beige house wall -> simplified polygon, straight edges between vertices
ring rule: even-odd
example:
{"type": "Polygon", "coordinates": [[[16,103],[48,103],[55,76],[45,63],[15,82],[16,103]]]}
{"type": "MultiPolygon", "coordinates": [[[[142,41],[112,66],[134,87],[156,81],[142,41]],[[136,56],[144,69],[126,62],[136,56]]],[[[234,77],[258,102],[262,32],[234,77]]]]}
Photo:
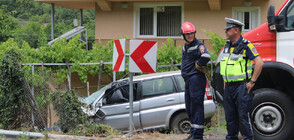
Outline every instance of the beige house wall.
{"type": "MultiPolygon", "coordinates": [[[[196,36],[200,39],[209,39],[206,35],[202,30],[212,31],[220,35],[225,38],[225,34],[223,29],[225,25],[224,17],[232,17],[232,7],[244,7],[244,0],[234,0],[236,1],[228,0],[221,0],[221,10],[210,10],[207,0],[202,1],[185,1],[183,6],[184,16],[184,21],[189,21],[193,23],[196,27],[198,32],[196,36]]],[[[95,9],[96,13],[95,20],[95,39],[108,40],[117,38],[126,37],[130,39],[134,38],[134,3],[129,2],[127,8],[122,8],[121,3],[113,2],[112,5],[112,11],[107,12],[103,11],[96,5],[95,9]]],[[[276,11],[283,4],[284,0],[251,0],[252,4],[251,8],[252,7],[260,7],[260,23],[262,24],[267,21],[267,10],[269,5],[272,4],[276,5],[276,11]]],[[[158,38],[150,38],[155,40],[158,38]]],[[[182,38],[180,38],[174,38],[178,40],[182,38]]]]}
{"type": "MultiPolygon", "coordinates": [[[[184,10],[184,21],[189,21],[193,23],[197,28],[197,32],[196,37],[202,41],[206,46],[209,50],[213,50],[211,45],[209,45],[209,39],[202,30],[212,31],[220,35],[225,39],[225,34],[223,29],[225,25],[224,17],[232,17],[232,7],[244,7],[244,1],[252,1],[252,7],[260,7],[260,23],[262,24],[267,21],[267,9],[270,4],[274,4],[277,11],[284,2],[284,0],[221,0],[221,10],[211,10],[207,0],[198,0],[196,1],[184,1],[183,12],[184,10]]],[[[104,44],[108,41],[114,39],[122,37],[127,37],[129,40],[134,38],[134,2],[128,2],[128,8],[121,8],[121,2],[111,2],[112,11],[102,11],[98,5],[89,0],[78,0],[72,1],[52,0],[34,0],[37,1],[44,2],[49,4],[54,1],[56,5],[58,5],[66,8],[77,9],[95,9],[95,40],[101,40],[104,44]]],[[[87,85],[81,82],[77,73],[72,73],[72,87],[77,88],[76,90],[80,95],[87,96],[87,89],[84,87],[87,85]]],[[[90,94],[97,90],[98,78],[97,76],[88,75],[89,79],[88,79],[90,86],[90,94]]],[[[112,81],[111,77],[107,76],[103,76],[101,81],[102,86],[107,84],[112,81]]],[[[166,38],[148,38],[148,40],[157,40],[160,47],[162,43],[166,43],[166,38]]],[[[174,38],[176,46],[181,46],[184,44],[184,40],[180,37],[178,38],[174,38]]],[[[64,86],[65,88],[67,83],[66,81],[64,86]]]]}
{"type": "Polygon", "coordinates": [[[128,4],[130,5],[126,8],[122,8],[119,3],[114,3],[112,4],[113,10],[111,11],[101,11],[101,10],[96,4],[95,11],[95,39],[113,39],[121,37],[130,36],[127,38],[133,38],[133,4],[128,4]]]}

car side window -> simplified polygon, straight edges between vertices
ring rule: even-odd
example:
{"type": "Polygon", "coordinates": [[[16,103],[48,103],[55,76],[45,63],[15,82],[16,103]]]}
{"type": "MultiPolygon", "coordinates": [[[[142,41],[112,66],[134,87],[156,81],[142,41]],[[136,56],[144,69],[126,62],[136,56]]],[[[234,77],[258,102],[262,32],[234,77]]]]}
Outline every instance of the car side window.
{"type": "Polygon", "coordinates": [[[185,83],[183,77],[181,75],[177,75],[176,77],[175,75],[175,78],[179,86],[181,92],[184,92],[185,88],[185,83]]]}
{"type": "MultiPolygon", "coordinates": [[[[125,103],[129,102],[129,85],[125,85],[123,86],[118,88],[114,90],[109,93],[104,97],[103,98],[103,102],[102,100],[103,105],[109,105],[116,104],[125,103]]],[[[133,89],[133,96],[135,100],[136,98],[137,88],[137,84],[134,84],[133,89]]]]}
{"type": "Polygon", "coordinates": [[[164,78],[148,80],[142,82],[142,94],[143,98],[153,97],[154,96],[166,94],[173,93],[174,91],[174,85],[171,77],[166,77],[164,78]]]}
{"type": "Polygon", "coordinates": [[[287,13],[287,28],[290,29],[294,29],[294,3],[293,1],[289,7],[288,6],[287,13]]]}

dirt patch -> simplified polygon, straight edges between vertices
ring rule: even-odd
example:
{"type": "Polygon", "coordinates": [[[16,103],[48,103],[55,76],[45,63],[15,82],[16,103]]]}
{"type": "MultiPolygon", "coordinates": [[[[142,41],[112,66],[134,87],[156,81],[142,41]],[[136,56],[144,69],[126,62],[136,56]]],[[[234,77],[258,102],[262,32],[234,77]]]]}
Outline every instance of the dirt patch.
{"type": "MultiPolygon", "coordinates": [[[[73,137],[65,137],[61,139],[68,140],[181,140],[188,137],[190,135],[186,134],[165,134],[157,132],[144,132],[142,133],[137,133],[135,134],[131,137],[129,137],[129,134],[121,135],[115,135],[105,136],[101,135],[100,137],[77,137],[79,136],[73,137]]],[[[215,129],[211,130],[204,133],[204,140],[223,140],[225,139],[226,131],[227,130],[215,128],[217,129],[215,129]]],[[[52,140],[57,138],[50,138],[52,140]]]]}
{"type": "MultiPolygon", "coordinates": [[[[106,139],[111,138],[109,139],[120,140],[181,140],[188,137],[190,135],[188,134],[164,134],[157,132],[149,133],[145,132],[143,133],[134,135],[132,138],[129,138],[129,134],[121,136],[116,136],[105,138],[106,139]]],[[[227,132],[223,129],[214,129],[209,131],[208,131],[204,133],[204,140],[224,140],[227,132]]],[[[100,139],[102,138],[97,138],[100,139]]]]}
{"type": "MultiPolygon", "coordinates": [[[[186,134],[167,134],[156,132],[139,132],[141,133],[133,132],[133,137],[129,137],[129,134],[121,135],[115,135],[105,136],[101,135],[98,137],[81,137],[65,138],[65,140],[113,140],[181,140],[188,137],[190,135],[186,134]]],[[[217,113],[212,117],[210,125],[211,129],[205,132],[204,133],[204,140],[224,140],[227,133],[226,129],[223,125],[225,124],[224,113],[223,107],[219,106],[217,108],[217,113]],[[223,126],[221,127],[218,126],[223,126]]]]}

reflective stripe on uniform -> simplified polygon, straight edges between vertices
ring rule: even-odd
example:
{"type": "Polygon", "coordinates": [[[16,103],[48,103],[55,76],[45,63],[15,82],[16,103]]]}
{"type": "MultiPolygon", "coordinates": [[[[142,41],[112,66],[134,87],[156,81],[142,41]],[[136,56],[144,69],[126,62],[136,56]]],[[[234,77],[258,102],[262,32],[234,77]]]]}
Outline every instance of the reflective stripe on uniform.
{"type": "Polygon", "coordinates": [[[187,50],[187,52],[195,50],[198,48],[198,44],[197,46],[189,47],[187,50]]]}
{"type": "MultiPolygon", "coordinates": [[[[192,51],[198,48],[198,44],[197,46],[189,47],[187,51],[192,51]]],[[[185,46],[183,46],[183,51],[186,51],[185,46]]]]}
{"type": "MultiPolygon", "coordinates": [[[[223,79],[230,80],[244,78],[246,78],[246,74],[242,74],[244,75],[240,75],[228,76],[223,76],[223,79]]],[[[252,73],[247,73],[250,74],[252,73]]]]}
{"type": "Polygon", "coordinates": [[[200,129],[204,129],[204,125],[192,124],[191,123],[191,127],[194,128],[200,129]]]}
{"type": "Polygon", "coordinates": [[[229,57],[231,55],[228,53],[223,53],[222,56],[221,60],[222,59],[224,58],[222,57],[229,57]]]}
{"type": "Polygon", "coordinates": [[[231,55],[230,59],[234,61],[238,61],[239,58],[243,58],[243,55],[241,54],[231,54],[231,55]]]}
{"type": "Polygon", "coordinates": [[[205,53],[200,56],[203,57],[210,58],[210,55],[207,53],[205,53]]]}

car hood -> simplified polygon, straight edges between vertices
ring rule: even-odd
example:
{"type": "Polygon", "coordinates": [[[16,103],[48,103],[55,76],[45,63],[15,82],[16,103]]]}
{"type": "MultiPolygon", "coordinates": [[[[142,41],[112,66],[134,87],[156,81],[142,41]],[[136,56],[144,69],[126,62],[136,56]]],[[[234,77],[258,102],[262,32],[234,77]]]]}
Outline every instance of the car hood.
{"type": "MultiPolygon", "coordinates": [[[[121,80],[123,81],[119,81],[113,82],[109,84],[104,87],[93,93],[88,97],[84,98],[79,98],[79,100],[87,105],[87,107],[81,107],[83,112],[89,116],[94,116],[96,113],[100,108],[100,106],[98,105],[104,96],[110,93],[114,90],[118,88],[123,85],[129,84],[128,80],[121,80]]],[[[102,102],[101,103],[102,105],[102,102]]]]}

